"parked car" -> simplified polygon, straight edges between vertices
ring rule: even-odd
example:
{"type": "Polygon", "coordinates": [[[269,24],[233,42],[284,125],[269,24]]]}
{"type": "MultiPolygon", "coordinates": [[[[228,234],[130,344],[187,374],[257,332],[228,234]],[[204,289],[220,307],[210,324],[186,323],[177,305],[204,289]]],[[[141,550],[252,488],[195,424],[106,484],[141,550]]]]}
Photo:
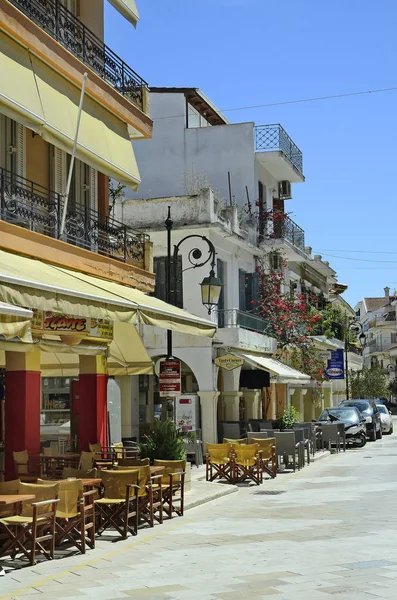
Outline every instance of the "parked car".
{"type": "Polygon", "coordinates": [[[320,424],[336,422],[341,422],[345,425],[346,443],[354,445],[356,447],[363,447],[366,443],[366,419],[360,411],[355,407],[340,407],[332,407],[323,410],[317,421],[320,424]]]}
{"type": "Polygon", "coordinates": [[[391,434],[393,433],[393,421],[391,413],[384,404],[379,404],[381,403],[376,402],[376,404],[380,413],[381,421],[382,432],[384,433],[391,434]]]}
{"type": "Polygon", "coordinates": [[[366,424],[367,436],[372,442],[382,438],[382,431],[380,413],[378,408],[373,399],[353,399],[351,400],[345,400],[340,403],[339,406],[345,406],[356,407],[363,415],[366,419],[366,424]]]}

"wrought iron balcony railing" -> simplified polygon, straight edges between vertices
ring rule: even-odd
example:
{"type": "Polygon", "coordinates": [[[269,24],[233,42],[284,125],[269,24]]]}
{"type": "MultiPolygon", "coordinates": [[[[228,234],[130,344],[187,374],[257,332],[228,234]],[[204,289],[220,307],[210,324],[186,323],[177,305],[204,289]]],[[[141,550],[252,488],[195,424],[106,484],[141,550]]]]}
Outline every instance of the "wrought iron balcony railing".
{"type": "Polygon", "coordinates": [[[265,214],[265,237],[276,239],[284,239],[288,241],[297,248],[303,252],[305,248],[305,231],[300,227],[287,215],[280,211],[270,211],[265,214]]]}
{"type": "Polygon", "coordinates": [[[259,316],[254,314],[236,309],[217,309],[218,323],[218,327],[223,328],[240,327],[244,329],[267,335],[272,331],[270,324],[266,320],[259,316]]]}
{"type": "MultiPolygon", "coordinates": [[[[106,217],[91,209],[79,204],[72,195],[69,199],[64,233],[61,239],[66,242],[124,262],[130,262],[144,268],[144,262],[145,242],[150,238],[145,234],[135,232],[125,225],[110,217],[106,217]]],[[[64,203],[60,194],[45,188],[33,182],[0,168],[0,219],[54,238],[59,239],[59,233],[64,203]]]]}
{"type": "Polygon", "coordinates": [[[68,10],[57,0],[9,0],[17,8],[80,60],[89,67],[98,75],[125,97],[143,109],[143,88],[147,87],[147,83],[119,57],[91,31],[72,13],[68,10]]]}
{"type": "Polygon", "coordinates": [[[280,124],[274,124],[270,125],[255,126],[255,135],[256,151],[266,151],[277,150],[283,153],[289,160],[299,173],[303,175],[303,160],[301,151],[286,132],[280,124]]]}

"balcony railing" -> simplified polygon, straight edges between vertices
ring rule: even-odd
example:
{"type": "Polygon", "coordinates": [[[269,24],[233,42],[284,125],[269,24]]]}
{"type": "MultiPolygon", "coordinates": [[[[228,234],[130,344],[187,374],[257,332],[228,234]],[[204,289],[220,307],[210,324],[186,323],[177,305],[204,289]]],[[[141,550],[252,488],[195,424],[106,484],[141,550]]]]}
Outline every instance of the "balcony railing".
{"type": "MultiPolygon", "coordinates": [[[[72,195],[69,199],[64,233],[61,239],[66,242],[124,262],[131,262],[144,268],[144,262],[145,242],[150,238],[145,234],[135,232],[125,225],[109,217],[102,216],[96,211],[76,202],[72,195]]],[[[33,182],[0,168],[0,218],[6,221],[59,240],[59,233],[64,203],[60,194],[45,188],[33,182]]]]}
{"type": "Polygon", "coordinates": [[[278,211],[269,211],[265,216],[265,237],[275,239],[284,239],[288,241],[297,248],[303,252],[305,248],[305,231],[300,227],[289,217],[285,213],[278,211]]]}
{"type": "Polygon", "coordinates": [[[397,333],[396,336],[391,337],[391,336],[384,337],[380,339],[374,339],[367,341],[366,348],[369,349],[367,353],[382,352],[388,350],[392,347],[397,346],[397,333]]]}
{"type": "Polygon", "coordinates": [[[302,153],[280,124],[273,124],[271,125],[255,126],[255,133],[256,151],[266,151],[277,150],[283,153],[297,170],[301,174],[303,174],[303,164],[302,153]]]}
{"type": "Polygon", "coordinates": [[[271,330],[271,325],[264,319],[257,315],[236,309],[218,309],[217,313],[218,319],[218,327],[223,328],[240,327],[247,330],[253,331],[267,335],[271,330]]]}
{"type": "Polygon", "coordinates": [[[76,17],[57,0],[9,0],[17,8],[92,70],[125,97],[143,109],[143,89],[148,84],[105,44],[76,17]]]}

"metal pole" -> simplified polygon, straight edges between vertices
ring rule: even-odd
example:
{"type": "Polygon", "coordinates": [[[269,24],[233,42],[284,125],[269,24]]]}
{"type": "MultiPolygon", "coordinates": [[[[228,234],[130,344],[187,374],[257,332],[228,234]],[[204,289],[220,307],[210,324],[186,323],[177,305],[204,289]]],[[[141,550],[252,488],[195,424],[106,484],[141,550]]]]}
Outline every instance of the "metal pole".
{"type": "MultiPolygon", "coordinates": [[[[173,226],[173,221],[171,217],[171,208],[172,207],[168,206],[168,213],[167,218],[165,222],[165,226],[167,230],[167,254],[166,277],[166,299],[167,303],[171,304],[171,233],[173,226]]],[[[173,339],[172,338],[172,330],[167,330],[167,357],[168,359],[172,358],[173,351],[172,346],[173,339]]]]}
{"type": "Polygon", "coordinates": [[[71,184],[74,163],[77,145],[81,116],[86,84],[87,78],[88,77],[87,73],[84,73],[79,105],[78,110],[76,129],[70,164],[68,176],[65,193],[61,196],[64,200],[63,210],[59,235],[59,237],[62,237],[64,230],[66,218],[68,202],[71,184]]]}
{"type": "Polygon", "coordinates": [[[348,338],[347,340],[348,332],[348,328],[346,329],[345,338],[345,372],[346,392],[346,400],[349,400],[349,385],[348,364],[348,338]]]}

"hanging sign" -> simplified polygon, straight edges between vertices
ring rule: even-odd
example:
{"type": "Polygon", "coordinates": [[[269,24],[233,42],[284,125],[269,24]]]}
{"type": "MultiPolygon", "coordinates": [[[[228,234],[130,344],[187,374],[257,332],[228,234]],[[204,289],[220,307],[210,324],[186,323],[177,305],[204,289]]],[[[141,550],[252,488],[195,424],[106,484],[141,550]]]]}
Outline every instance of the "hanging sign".
{"type": "Polygon", "coordinates": [[[160,361],[159,378],[159,389],[161,397],[172,396],[181,392],[181,364],[179,360],[173,359],[168,360],[166,359],[160,361]]]}
{"type": "Polygon", "coordinates": [[[326,376],[331,379],[344,379],[345,375],[344,364],[344,349],[339,349],[331,352],[331,356],[327,362],[327,367],[325,371],[326,376]]]}
{"type": "Polygon", "coordinates": [[[242,366],[244,363],[244,359],[238,357],[230,353],[216,358],[214,362],[218,366],[223,369],[230,371],[242,366]]]}

